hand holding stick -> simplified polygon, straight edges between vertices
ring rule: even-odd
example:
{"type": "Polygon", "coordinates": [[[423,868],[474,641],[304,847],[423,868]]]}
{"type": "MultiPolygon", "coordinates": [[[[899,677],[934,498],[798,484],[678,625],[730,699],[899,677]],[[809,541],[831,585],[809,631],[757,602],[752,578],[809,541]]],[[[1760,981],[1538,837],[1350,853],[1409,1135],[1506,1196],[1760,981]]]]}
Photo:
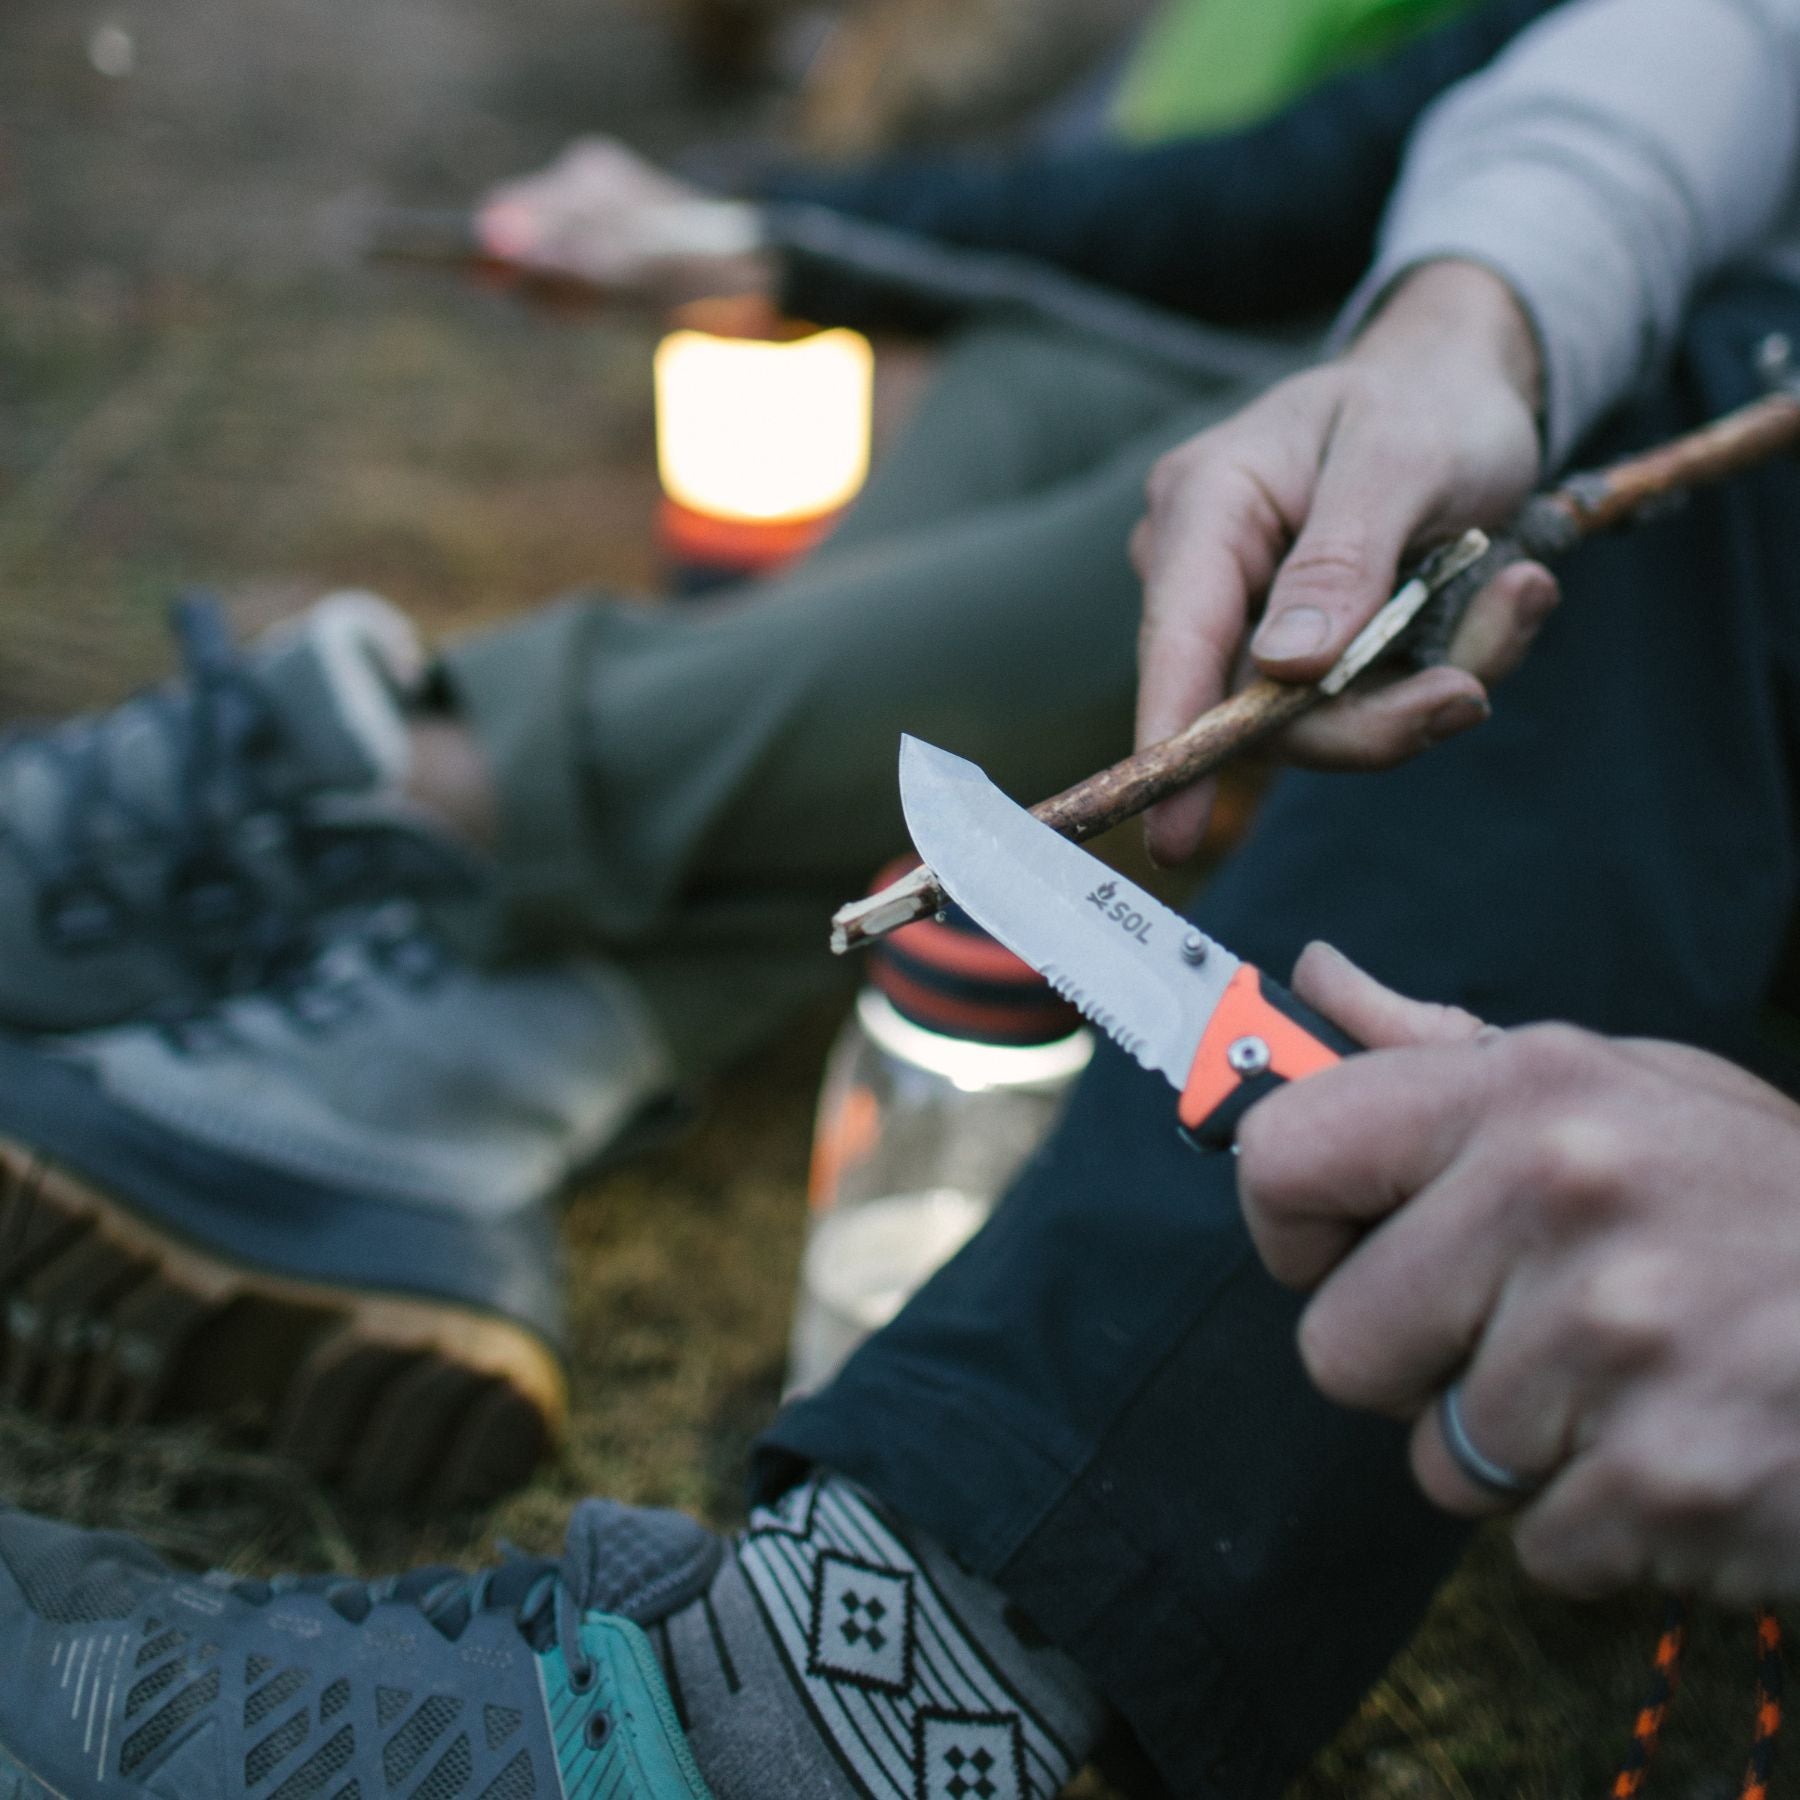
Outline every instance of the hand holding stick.
{"type": "MultiPolygon", "coordinates": [[[[1800,390],[1785,388],[1691,434],[1602,470],[1578,475],[1529,501],[1500,537],[1481,544],[1468,556],[1410,628],[1382,646],[1382,656],[1404,648],[1427,655],[1446,646],[1469,603],[1507,565],[1522,560],[1545,561],[1566,554],[1590,535],[1631,524],[1663,503],[1800,447],[1800,390]]],[[[1342,690],[1344,669],[1357,647],[1321,682],[1300,686],[1259,679],[1166,741],[1149,747],[1031,809],[1035,816],[1078,843],[1100,834],[1214,771],[1342,690]]],[[[880,893],[842,908],[832,920],[832,950],[840,955],[941,910],[947,899],[929,868],[920,868],[880,893]]]]}

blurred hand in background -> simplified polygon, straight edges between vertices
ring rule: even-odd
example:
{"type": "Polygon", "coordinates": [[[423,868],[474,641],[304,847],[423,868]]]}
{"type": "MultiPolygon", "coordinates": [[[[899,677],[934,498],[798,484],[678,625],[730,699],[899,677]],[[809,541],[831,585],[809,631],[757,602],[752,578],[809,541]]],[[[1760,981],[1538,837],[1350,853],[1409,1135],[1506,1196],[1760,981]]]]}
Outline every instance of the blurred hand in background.
{"type": "Polygon", "coordinates": [[[749,203],[719,199],[655,166],[621,143],[605,137],[584,137],[572,143],[544,169],[495,187],[477,207],[477,231],[492,255],[544,275],[572,278],[609,291],[622,300],[661,306],[717,295],[772,294],[775,282],[774,260],[762,248],[758,209],[749,203]]]}

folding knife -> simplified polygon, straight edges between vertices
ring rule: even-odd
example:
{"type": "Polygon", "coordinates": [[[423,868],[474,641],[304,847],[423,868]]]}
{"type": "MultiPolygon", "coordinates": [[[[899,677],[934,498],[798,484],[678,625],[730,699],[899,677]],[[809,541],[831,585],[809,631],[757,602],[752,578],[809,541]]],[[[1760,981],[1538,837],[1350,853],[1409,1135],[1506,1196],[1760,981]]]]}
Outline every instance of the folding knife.
{"type": "Polygon", "coordinates": [[[1261,972],[1006,797],[974,764],[908,736],[901,747],[900,784],[905,817],[918,851],[949,894],[983,928],[1029,965],[1146,1069],[1160,1072],[1180,1094],[1178,1117],[1184,1130],[1205,1149],[1229,1148],[1238,1122],[1251,1105],[1280,1086],[1322,1071],[1361,1047],[1261,972]]]}

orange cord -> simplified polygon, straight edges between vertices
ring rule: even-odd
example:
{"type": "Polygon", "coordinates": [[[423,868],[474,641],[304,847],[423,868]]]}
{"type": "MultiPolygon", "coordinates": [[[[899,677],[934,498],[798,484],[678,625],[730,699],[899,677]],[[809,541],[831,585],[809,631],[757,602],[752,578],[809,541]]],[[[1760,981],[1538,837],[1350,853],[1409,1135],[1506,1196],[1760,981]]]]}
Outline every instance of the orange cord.
{"type": "MultiPolygon", "coordinates": [[[[1609,1791],[1612,1800],[1632,1800],[1640,1794],[1674,1695],[1687,1636],[1687,1609],[1684,1601],[1673,1601],[1656,1647],[1652,1684],[1635,1718],[1630,1745],[1609,1791]]],[[[1756,1701],[1752,1749],[1738,1800],[1768,1800],[1769,1784],[1782,1717],[1783,1668],[1781,1627],[1775,1614],[1766,1608],[1757,1615],[1755,1627],[1756,1661],[1756,1701]]]]}
{"type": "Polygon", "coordinates": [[[1612,1800],[1631,1800],[1640,1793],[1676,1688],[1687,1631],[1687,1611],[1684,1602],[1672,1601],[1656,1648],[1652,1684],[1635,1717],[1630,1745],[1610,1790],[1612,1800]]]}
{"type": "Polygon", "coordinates": [[[1751,1753],[1739,1800],[1767,1800],[1776,1744],[1782,1721],[1783,1672],[1781,1627],[1773,1611],[1764,1609],[1756,1619],[1757,1666],[1755,1723],[1751,1753]]]}

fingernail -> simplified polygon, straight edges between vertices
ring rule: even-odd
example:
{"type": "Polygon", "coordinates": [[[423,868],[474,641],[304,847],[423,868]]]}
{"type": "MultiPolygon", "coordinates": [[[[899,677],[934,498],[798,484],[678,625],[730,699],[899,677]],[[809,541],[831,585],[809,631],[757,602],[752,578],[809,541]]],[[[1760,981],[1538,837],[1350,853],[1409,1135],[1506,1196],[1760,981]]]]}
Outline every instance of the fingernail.
{"type": "Polygon", "coordinates": [[[1485,699],[1464,693],[1444,703],[1428,719],[1425,731],[1427,742],[1436,745],[1491,718],[1492,708],[1485,699]]]}
{"type": "Polygon", "coordinates": [[[1327,639],[1330,623],[1325,613],[1315,607],[1295,606],[1266,618],[1253,641],[1252,650],[1257,657],[1268,660],[1283,660],[1307,655],[1319,649],[1327,639]]]}

